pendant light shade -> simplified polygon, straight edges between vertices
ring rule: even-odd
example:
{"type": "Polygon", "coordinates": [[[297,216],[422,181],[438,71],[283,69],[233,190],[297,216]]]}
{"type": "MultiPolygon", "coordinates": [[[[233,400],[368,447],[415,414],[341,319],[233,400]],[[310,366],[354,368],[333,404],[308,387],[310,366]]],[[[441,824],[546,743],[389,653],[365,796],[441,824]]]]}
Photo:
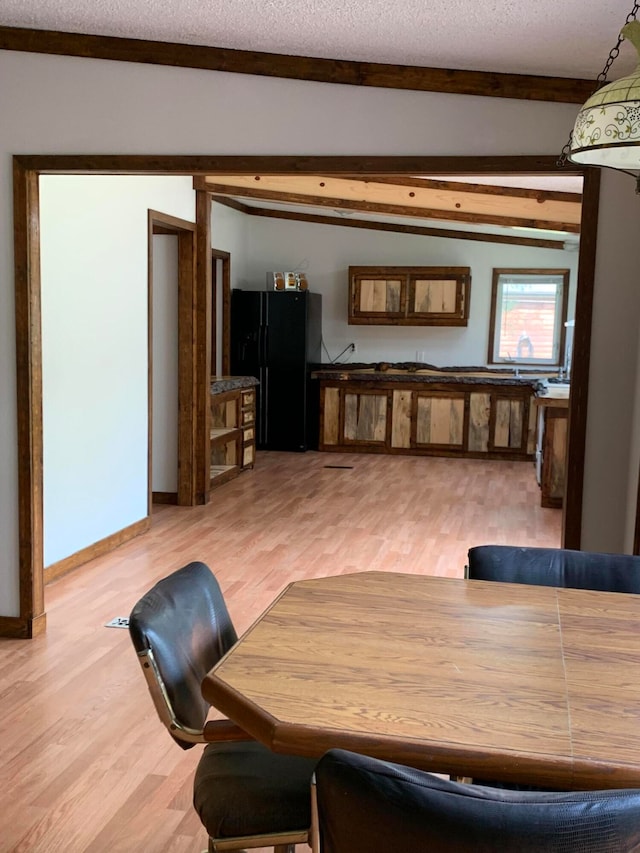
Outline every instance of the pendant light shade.
{"type": "MultiPolygon", "coordinates": [[[[634,174],[640,170],[640,62],[632,74],[604,86],[594,93],[581,108],[576,120],[571,139],[569,159],[577,164],[618,169],[634,174]]],[[[632,42],[640,57],[640,21],[634,20],[623,26],[620,36],[632,42]]]]}

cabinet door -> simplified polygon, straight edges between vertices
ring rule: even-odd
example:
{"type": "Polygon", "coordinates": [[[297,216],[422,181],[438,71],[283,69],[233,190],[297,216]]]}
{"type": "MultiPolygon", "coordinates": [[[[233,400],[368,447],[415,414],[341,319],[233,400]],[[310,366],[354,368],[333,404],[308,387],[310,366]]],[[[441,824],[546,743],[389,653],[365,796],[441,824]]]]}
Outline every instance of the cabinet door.
{"type": "Polygon", "coordinates": [[[492,399],[492,412],[493,422],[491,448],[506,452],[512,451],[518,453],[527,451],[527,446],[529,415],[529,401],[519,397],[502,397],[497,394],[492,399]]]}
{"type": "Polygon", "coordinates": [[[388,395],[387,391],[379,393],[371,391],[372,392],[347,392],[344,396],[344,439],[345,443],[353,442],[380,445],[385,445],[387,440],[388,406],[388,395]]]}
{"type": "Polygon", "coordinates": [[[541,505],[545,507],[561,507],[563,502],[565,479],[566,461],[568,413],[567,409],[546,408],[545,414],[543,448],[541,493],[541,505]]]}
{"type": "Polygon", "coordinates": [[[380,321],[392,322],[393,318],[401,318],[405,316],[406,302],[406,285],[404,276],[386,276],[381,273],[377,276],[355,275],[352,280],[351,303],[351,317],[371,322],[380,321]]]}
{"type": "Polygon", "coordinates": [[[409,289],[407,319],[414,319],[424,321],[428,321],[432,324],[458,325],[466,322],[465,310],[466,304],[466,284],[468,276],[462,274],[448,275],[443,272],[426,275],[410,275],[409,280],[409,289]]]}
{"type": "Polygon", "coordinates": [[[487,453],[489,449],[490,423],[491,409],[491,395],[486,392],[473,392],[470,394],[469,417],[468,451],[478,453],[487,453]]]}
{"type": "Polygon", "coordinates": [[[336,445],[340,443],[340,389],[337,387],[323,387],[321,391],[321,416],[322,420],[321,431],[321,442],[325,445],[336,445]]]}
{"type": "Polygon", "coordinates": [[[433,446],[461,450],[465,448],[465,436],[467,431],[465,427],[465,392],[429,392],[416,394],[416,414],[415,421],[416,425],[415,446],[420,447],[433,446]]]}

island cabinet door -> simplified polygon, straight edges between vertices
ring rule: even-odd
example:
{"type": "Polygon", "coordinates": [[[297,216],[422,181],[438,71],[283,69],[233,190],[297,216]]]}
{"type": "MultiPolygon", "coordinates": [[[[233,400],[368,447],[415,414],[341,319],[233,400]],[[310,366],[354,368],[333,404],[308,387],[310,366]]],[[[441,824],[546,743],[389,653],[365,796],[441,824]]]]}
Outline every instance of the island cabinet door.
{"type": "Polygon", "coordinates": [[[489,450],[509,454],[526,454],[528,448],[529,426],[529,399],[521,396],[505,396],[495,392],[492,396],[492,401],[489,450]]]}
{"type": "Polygon", "coordinates": [[[431,391],[414,393],[414,415],[413,419],[415,424],[414,448],[435,448],[459,452],[466,449],[468,429],[468,408],[465,392],[445,391],[431,391]]]}
{"type": "Polygon", "coordinates": [[[391,421],[388,413],[390,392],[386,391],[357,391],[346,390],[344,396],[344,406],[343,439],[345,444],[364,444],[372,446],[388,446],[389,440],[388,434],[391,421]]]}

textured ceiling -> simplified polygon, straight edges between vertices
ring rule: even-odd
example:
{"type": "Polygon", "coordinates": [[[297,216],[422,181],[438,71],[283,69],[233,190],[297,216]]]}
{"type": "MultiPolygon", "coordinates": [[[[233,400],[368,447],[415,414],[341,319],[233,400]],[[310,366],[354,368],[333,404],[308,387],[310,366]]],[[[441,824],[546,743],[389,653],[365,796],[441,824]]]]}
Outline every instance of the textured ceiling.
{"type": "MultiPolygon", "coordinates": [[[[585,78],[597,77],[633,4],[625,0],[532,0],[527,4],[520,0],[411,0],[392,3],[386,0],[171,0],[1,0],[0,25],[177,42],[274,53],[445,68],[585,78]]],[[[625,42],[610,74],[610,79],[626,74],[636,63],[635,49],[625,42]]]]}

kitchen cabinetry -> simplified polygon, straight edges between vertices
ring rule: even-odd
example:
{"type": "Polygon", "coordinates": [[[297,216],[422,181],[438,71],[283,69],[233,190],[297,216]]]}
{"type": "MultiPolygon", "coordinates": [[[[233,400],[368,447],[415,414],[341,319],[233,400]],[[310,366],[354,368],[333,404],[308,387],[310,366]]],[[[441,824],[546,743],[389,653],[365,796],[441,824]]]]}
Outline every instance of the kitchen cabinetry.
{"type": "Polygon", "coordinates": [[[505,385],[474,381],[429,382],[393,380],[381,381],[344,380],[324,378],[320,384],[320,450],[358,451],[481,458],[525,460],[534,458],[535,442],[535,424],[534,389],[528,384],[505,385]]]}
{"type": "Polygon", "coordinates": [[[566,466],[566,460],[568,425],[568,389],[555,389],[535,399],[538,415],[537,442],[536,451],[536,467],[537,477],[541,490],[541,506],[559,508],[563,506],[566,466]]]}
{"type": "Polygon", "coordinates": [[[469,313],[469,293],[471,280],[470,267],[362,267],[350,266],[349,271],[349,324],[467,326],[469,313]]]}
{"type": "Polygon", "coordinates": [[[242,469],[253,467],[255,460],[255,386],[259,383],[252,377],[213,377],[211,382],[210,413],[210,488],[216,487],[238,475],[242,469]]]}

